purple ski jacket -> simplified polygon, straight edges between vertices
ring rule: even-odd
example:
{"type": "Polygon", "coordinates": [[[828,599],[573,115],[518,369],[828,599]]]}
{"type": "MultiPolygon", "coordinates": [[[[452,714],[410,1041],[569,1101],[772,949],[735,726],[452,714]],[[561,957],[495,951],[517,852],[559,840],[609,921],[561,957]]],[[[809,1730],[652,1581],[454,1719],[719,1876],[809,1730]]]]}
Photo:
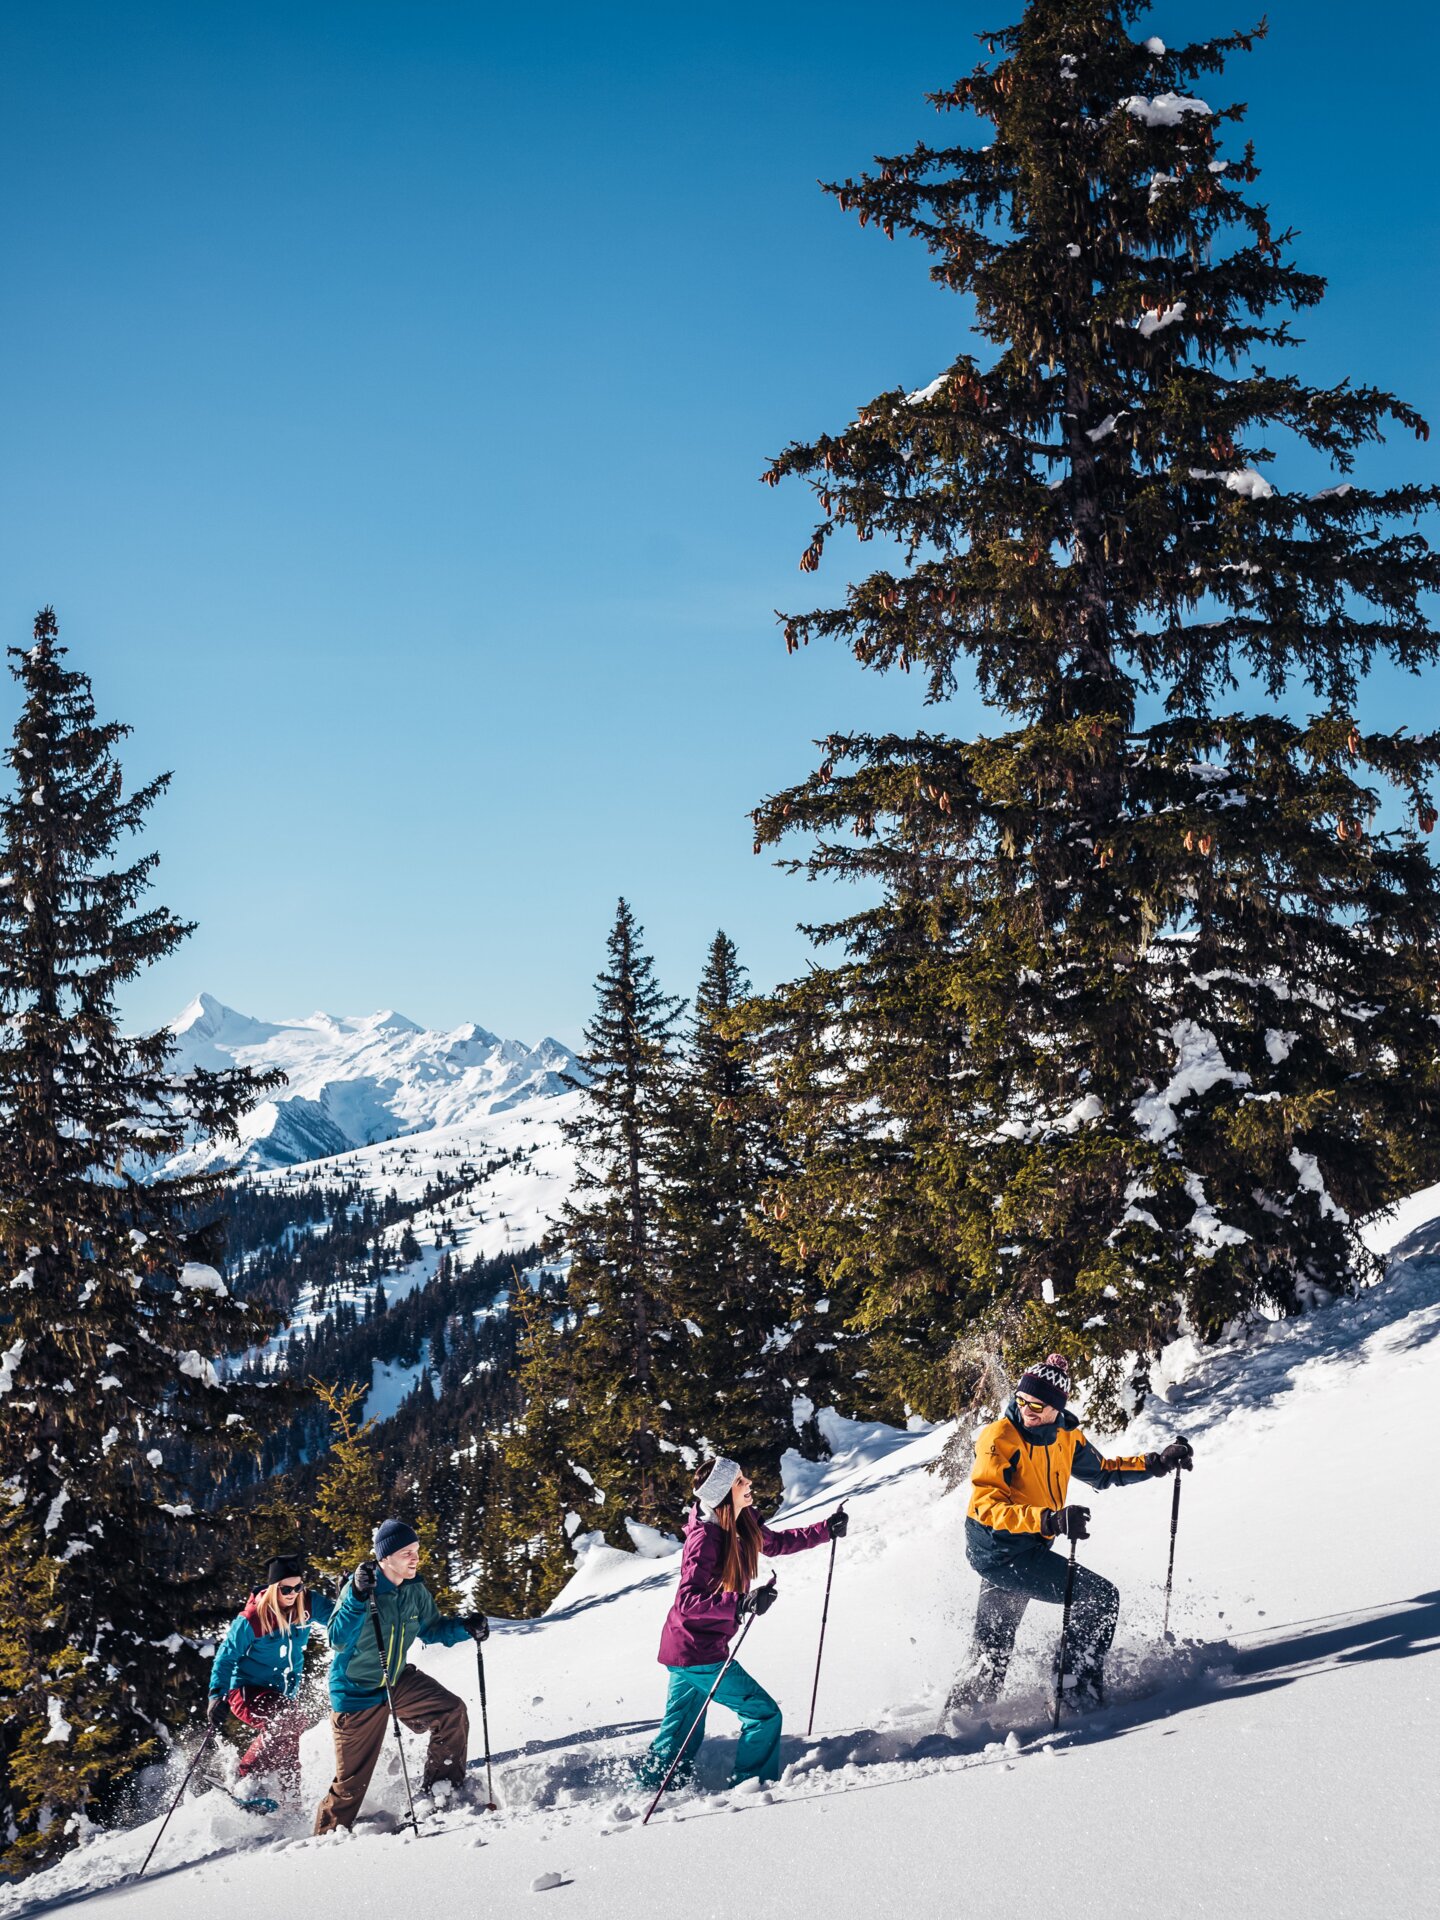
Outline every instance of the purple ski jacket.
{"type": "MultiPolygon", "coordinates": [[[[738,1625],[740,1595],[719,1590],[725,1533],[718,1521],[704,1519],[697,1504],[687,1520],[678,1591],[667,1616],[660,1640],[658,1662],[668,1667],[686,1667],[724,1661],[738,1625]]],[[[826,1521],[799,1528],[774,1530],[762,1524],[761,1552],[771,1558],[826,1544],[831,1539],[826,1521]]]]}

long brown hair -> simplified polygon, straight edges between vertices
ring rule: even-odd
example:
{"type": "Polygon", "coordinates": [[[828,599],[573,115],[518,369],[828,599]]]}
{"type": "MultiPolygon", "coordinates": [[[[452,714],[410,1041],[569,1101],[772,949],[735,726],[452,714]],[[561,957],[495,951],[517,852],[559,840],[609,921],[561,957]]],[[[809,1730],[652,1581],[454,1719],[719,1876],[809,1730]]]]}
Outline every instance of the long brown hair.
{"type": "Polygon", "coordinates": [[[293,1626],[305,1624],[309,1619],[308,1597],[304,1589],[300,1593],[294,1613],[287,1615],[282,1609],[277,1582],[269,1585],[257,1596],[256,1613],[261,1635],[284,1631],[293,1626]]]}
{"type": "MultiPolygon", "coordinates": [[[[747,1507],[736,1514],[732,1489],[714,1508],[715,1517],[725,1536],[725,1543],[719,1589],[725,1592],[743,1594],[749,1591],[757,1569],[763,1529],[752,1508],[747,1507]]],[[[712,1458],[703,1464],[695,1480],[697,1490],[710,1475],[716,1463],[712,1458]]]]}

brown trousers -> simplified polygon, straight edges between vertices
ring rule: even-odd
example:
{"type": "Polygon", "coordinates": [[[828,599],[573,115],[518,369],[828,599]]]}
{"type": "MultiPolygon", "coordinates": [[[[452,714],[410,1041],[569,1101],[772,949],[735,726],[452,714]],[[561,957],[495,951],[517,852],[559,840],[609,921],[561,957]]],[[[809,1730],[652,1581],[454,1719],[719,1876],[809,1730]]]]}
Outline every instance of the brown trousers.
{"type": "MultiPolygon", "coordinates": [[[[430,1677],[406,1666],[391,1690],[399,1721],[411,1730],[430,1733],[422,1785],[427,1790],[437,1779],[448,1778],[458,1787],[464,1780],[468,1743],[468,1713],[463,1701],[430,1677]]],[[[330,1714],[336,1753],[335,1777],[317,1812],[314,1832],[319,1835],[340,1826],[353,1827],[388,1733],[389,1711],[383,1704],[369,1709],[330,1714]]]]}

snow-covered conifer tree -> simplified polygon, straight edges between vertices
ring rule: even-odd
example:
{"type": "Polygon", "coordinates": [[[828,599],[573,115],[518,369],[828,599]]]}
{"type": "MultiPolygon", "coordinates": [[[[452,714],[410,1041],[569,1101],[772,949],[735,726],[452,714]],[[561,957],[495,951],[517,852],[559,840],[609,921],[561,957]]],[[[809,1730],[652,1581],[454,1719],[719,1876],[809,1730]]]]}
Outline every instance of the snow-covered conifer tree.
{"type": "Polygon", "coordinates": [[[608,941],[608,964],[597,980],[597,1009],[585,1032],[583,1100],[565,1132],[577,1151],[578,1185],[562,1216],[562,1234],[570,1260],[565,1308],[558,1329],[542,1313],[521,1339],[521,1380],[526,1405],[506,1452],[519,1489],[516,1527],[539,1542],[553,1566],[563,1546],[567,1513],[569,1534],[601,1528],[618,1545],[631,1545],[624,1519],[650,1524],[674,1522],[688,1493],[680,1413],[667,1385],[686,1369],[686,1332],[673,1314],[662,1212],[663,1152],[673,1096],[678,1001],[662,992],[629,903],[621,899],[608,941]]]}
{"type": "Polygon", "coordinates": [[[170,1034],[125,1035],[115,1005],[121,987],[181,943],[191,928],[145,900],[156,855],[117,862],[119,843],[141,828],[168,775],[128,792],[115,751],[129,729],[97,719],[87,678],[66,667],[52,611],[37,616],[31,649],[10,649],[24,701],[7,755],[14,789],[0,804],[0,1557],[10,1565],[8,1604],[32,1609],[11,1627],[10,1666],[22,1640],[27,1682],[0,1715],[0,1814],[19,1856],[48,1855],[67,1844],[86,1810],[112,1801],[136,1765],[153,1752],[160,1720],[201,1678],[197,1625],[212,1602],[219,1522],[202,1499],[229,1452],[257,1446],[262,1387],[227,1387],[217,1362],[255,1338],[260,1320],[229,1292],[196,1230],[220,1191],[218,1174],[145,1178],[185,1145],[190,1129],[221,1135],[274,1079],[243,1072],[172,1074],[170,1034]]]}
{"type": "Polygon", "coordinates": [[[779,1494],[779,1454],[797,1441],[791,1413],[798,1385],[790,1376],[800,1285],[755,1230],[755,1211],[767,1184],[784,1169],[775,1103],[756,1066],[754,1040],[733,1022],[749,992],[748,978],[728,935],[716,934],[700,981],[681,1054],[664,1158],[666,1173],[663,1213],[675,1315],[687,1345],[681,1393],[688,1438],[694,1448],[731,1454],[744,1462],[764,1500],[779,1494]]]}
{"type": "Polygon", "coordinates": [[[1263,1301],[1285,1311],[1362,1270],[1356,1221],[1437,1172],[1437,874],[1428,846],[1440,736],[1367,726],[1360,709],[1363,678],[1377,658],[1417,671],[1437,654],[1423,605],[1440,565],[1414,523],[1438,498],[1426,483],[1363,484],[1355,457],[1391,423],[1424,437],[1419,415],[1391,395],[1349,380],[1315,388],[1279,365],[1295,342],[1283,311],[1314,307],[1324,292],[1257,197],[1255,153],[1224,138],[1244,112],[1203,98],[1202,82],[1254,38],[1246,33],[1175,48],[1133,32],[1145,0],[1033,0],[976,71],[932,98],[978,137],[920,144],[829,190],[865,224],[920,240],[977,338],[922,387],[880,393],[842,431],[787,448],[764,477],[807,481],[821,515],[800,567],[810,574],[842,530],[882,551],[838,604],[785,618],[789,648],[833,638],[871,670],[913,672],[937,703],[973,681],[994,722],[979,738],[929,731],[831,738],[815,774],[757,810],[758,847],[807,835],[797,866],[873,886],[879,898],[826,930],[838,954],[770,1003],[772,1044],[785,1060],[789,1135],[805,1164],[771,1237],[863,1282],[856,1318],[874,1331],[879,1402],[943,1414],[968,1392],[956,1337],[988,1323],[1019,1358],[1055,1345],[1089,1368],[1098,1402],[1122,1393],[1127,1353],[1151,1354],[1186,1320],[1204,1336],[1263,1301]]]}

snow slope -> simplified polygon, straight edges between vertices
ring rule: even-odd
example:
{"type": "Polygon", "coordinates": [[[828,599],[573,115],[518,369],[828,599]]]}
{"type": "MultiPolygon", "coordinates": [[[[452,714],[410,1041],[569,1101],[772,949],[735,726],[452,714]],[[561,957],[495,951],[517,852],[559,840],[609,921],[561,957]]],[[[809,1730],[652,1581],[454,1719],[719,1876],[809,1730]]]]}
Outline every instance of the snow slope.
{"type": "MultiPolygon", "coordinates": [[[[230,1920],[279,1909],[331,1920],[414,1912],[524,1915],[538,1899],[585,1919],[997,1914],[1015,1908],[1077,1916],[1374,1916],[1433,1910],[1434,1783],[1440,1775],[1440,1585],[1430,1464],[1440,1371],[1439,1191],[1376,1231],[1393,1259],[1388,1279],[1362,1296],[1189,1362],[1177,1351],[1168,1399],[1126,1433],[1127,1451],[1177,1429],[1193,1437],[1199,1466],[1183,1483],[1172,1651],[1158,1642],[1171,1482],[1100,1493],[1084,1557],[1122,1586],[1110,1708],[1049,1735],[1047,1702],[1057,1614],[1033,1606],[1022,1628],[1009,1691],[990,1723],[936,1734],[936,1713],[965,1646],[978,1586],[963,1559],[964,1487],[948,1493],[928,1470],[948,1431],[901,1432],[830,1419],[835,1458],[818,1469],[792,1460],[782,1521],[815,1519],[848,1498],[854,1527],[838,1550],[815,1739],[804,1736],[827,1556],[823,1550],[778,1563],[781,1602],[754,1627],[743,1657],[786,1710],[785,1777],[772,1793],[704,1791],[675,1796],[643,1831],[625,1760],[646,1742],[664,1691],[654,1652],[677,1562],[594,1549],[543,1621],[497,1625],[486,1653],[500,1814],[442,1811],[415,1841],[385,1821],[317,1842],[305,1830],[328,1775],[328,1731],[319,1725],[305,1739],[306,1809],[261,1822],[209,1794],[176,1814],[144,1884],[124,1886],[157,1832],[158,1820],[94,1839],[54,1869],[0,1895],[0,1916],[64,1908],[117,1920],[230,1920]]],[[[467,1648],[422,1652],[420,1658],[471,1702],[473,1755],[480,1753],[475,1663],[467,1648]]],[[[734,1744],[727,1715],[716,1712],[702,1785],[719,1789],[734,1744]]],[[[395,1812],[402,1800],[390,1752],[369,1804],[395,1812]]]]}
{"type": "Polygon", "coordinates": [[[270,1024],[237,1012],[202,992],[172,1024],[177,1069],[281,1068],[288,1083],[246,1115],[238,1151],[233,1143],[201,1142],[184,1158],[187,1165],[234,1161],[248,1169],[295,1164],[400,1136],[526,1109],[542,1115],[548,1102],[566,1093],[561,1076],[575,1071],[576,1060],[568,1048],[548,1037],[535,1048],[500,1038],[471,1022],[449,1031],[427,1031],[393,1010],[355,1018],[316,1013],[305,1019],[270,1024]]]}

